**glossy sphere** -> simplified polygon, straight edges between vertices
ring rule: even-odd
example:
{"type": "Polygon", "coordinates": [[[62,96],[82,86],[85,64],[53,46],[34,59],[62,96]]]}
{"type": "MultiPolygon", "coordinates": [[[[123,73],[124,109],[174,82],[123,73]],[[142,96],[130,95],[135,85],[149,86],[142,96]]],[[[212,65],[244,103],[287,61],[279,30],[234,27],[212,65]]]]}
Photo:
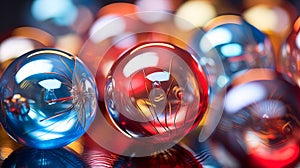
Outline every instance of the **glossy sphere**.
{"type": "Polygon", "coordinates": [[[77,58],[62,51],[51,49],[39,49],[27,53],[13,61],[3,74],[1,81],[0,96],[1,94],[1,107],[0,120],[5,130],[17,141],[23,144],[37,148],[55,148],[64,146],[80,137],[87,129],[93,120],[96,112],[97,91],[93,77],[83,63],[77,58]]]}
{"type": "Polygon", "coordinates": [[[220,79],[218,75],[216,78],[223,83],[229,84],[231,80],[248,69],[253,68],[271,68],[275,69],[275,58],[273,53],[273,49],[270,41],[268,37],[263,33],[240,17],[233,15],[225,15],[216,18],[210,21],[204,28],[205,34],[203,35],[202,31],[195,35],[192,45],[194,46],[193,48],[201,55],[203,54],[207,56],[202,58],[201,62],[207,66],[212,67],[212,71],[218,68],[216,63],[209,59],[211,55],[218,54],[222,60],[226,76],[221,76],[220,79]]]}
{"type": "Polygon", "coordinates": [[[113,65],[106,79],[105,94],[105,104],[111,120],[116,127],[127,136],[136,138],[143,141],[148,141],[154,143],[159,143],[182,138],[187,133],[200,122],[207,108],[208,100],[208,86],[204,72],[200,66],[190,53],[172,44],[161,42],[151,42],[149,43],[143,43],[136,46],[124,53],[113,65]]]}
{"type": "MultiPolygon", "coordinates": [[[[240,167],[250,166],[255,167],[294,167],[299,162],[300,154],[300,139],[299,135],[300,131],[300,111],[299,107],[300,99],[300,89],[296,84],[288,82],[282,75],[268,70],[256,69],[258,70],[251,70],[244,75],[237,78],[229,88],[226,97],[225,106],[223,116],[213,138],[213,142],[218,145],[214,147],[222,146],[227,153],[225,156],[231,156],[237,160],[240,167]]],[[[218,158],[221,160],[231,160],[227,158],[218,158]]],[[[214,151],[221,149],[215,149],[214,151]]],[[[225,165],[231,167],[230,165],[225,165]]]]}
{"type": "Polygon", "coordinates": [[[282,48],[281,54],[278,61],[279,65],[278,67],[280,71],[286,74],[290,77],[300,86],[300,63],[299,59],[300,49],[300,29],[297,31],[292,31],[287,39],[283,45],[282,48]]]}

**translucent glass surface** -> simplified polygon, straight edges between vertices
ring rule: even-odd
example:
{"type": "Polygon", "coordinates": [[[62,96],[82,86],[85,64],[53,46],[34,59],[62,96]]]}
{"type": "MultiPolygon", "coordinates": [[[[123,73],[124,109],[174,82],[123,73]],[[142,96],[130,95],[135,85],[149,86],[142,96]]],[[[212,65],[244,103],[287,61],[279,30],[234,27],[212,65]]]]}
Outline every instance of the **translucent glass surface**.
{"type": "Polygon", "coordinates": [[[18,58],[7,68],[2,77],[0,90],[1,100],[1,107],[0,120],[4,128],[10,136],[20,143],[37,148],[55,148],[64,146],[80,137],[87,129],[95,117],[97,96],[97,90],[93,77],[87,68],[78,58],[61,51],[53,49],[40,49],[29,52],[18,58]]]}

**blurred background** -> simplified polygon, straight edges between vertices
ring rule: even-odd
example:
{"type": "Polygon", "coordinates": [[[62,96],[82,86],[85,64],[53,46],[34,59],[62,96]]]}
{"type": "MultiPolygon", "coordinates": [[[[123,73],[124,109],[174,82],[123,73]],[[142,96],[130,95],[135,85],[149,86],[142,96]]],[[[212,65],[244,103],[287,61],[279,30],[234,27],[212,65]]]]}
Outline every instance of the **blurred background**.
{"type": "Polygon", "coordinates": [[[89,29],[98,18],[102,15],[121,13],[125,14],[136,11],[166,11],[180,16],[199,27],[203,26],[207,21],[219,15],[228,14],[238,14],[244,17],[250,23],[262,31],[270,35],[276,51],[282,40],[286,38],[293,26],[300,12],[300,1],[296,0],[227,0],[225,1],[219,0],[157,0],[152,1],[142,0],[68,0],[60,1],[56,0],[52,1],[48,0],[24,0],[20,1],[16,0],[3,0],[0,9],[0,42],[13,35],[27,34],[29,36],[34,36],[36,31],[48,33],[48,39],[42,39],[50,43],[57,42],[61,47],[64,41],[68,41],[68,39],[76,39],[79,41],[77,34],[82,37],[89,29]],[[113,3],[121,3],[119,2],[134,4],[132,5],[113,5],[104,9],[106,10],[100,11],[103,7],[113,3]],[[40,30],[25,30],[13,31],[21,27],[32,27],[37,28],[40,30]],[[30,31],[31,33],[24,33],[30,31]]]}

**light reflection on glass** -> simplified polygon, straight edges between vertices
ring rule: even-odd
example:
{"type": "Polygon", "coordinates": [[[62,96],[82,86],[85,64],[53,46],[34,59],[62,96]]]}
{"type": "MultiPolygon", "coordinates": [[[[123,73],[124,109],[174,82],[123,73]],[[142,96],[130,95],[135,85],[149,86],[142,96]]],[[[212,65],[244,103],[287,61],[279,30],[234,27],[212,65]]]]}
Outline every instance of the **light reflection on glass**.
{"type": "Polygon", "coordinates": [[[26,78],[35,74],[51,72],[53,68],[53,63],[52,65],[51,61],[47,60],[39,59],[41,60],[32,61],[26,64],[16,73],[15,78],[17,83],[21,83],[26,78]]]}
{"type": "Polygon", "coordinates": [[[232,57],[241,55],[243,51],[243,49],[241,45],[237,43],[230,43],[232,44],[227,44],[223,46],[222,46],[220,50],[225,57],[232,57]]]}
{"type": "Polygon", "coordinates": [[[201,40],[199,44],[200,47],[203,52],[207,52],[213,48],[219,45],[226,44],[232,41],[233,37],[233,34],[228,29],[220,27],[218,29],[218,27],[214,29],[211,29],[213,30],[207,32],[201,40]]]}

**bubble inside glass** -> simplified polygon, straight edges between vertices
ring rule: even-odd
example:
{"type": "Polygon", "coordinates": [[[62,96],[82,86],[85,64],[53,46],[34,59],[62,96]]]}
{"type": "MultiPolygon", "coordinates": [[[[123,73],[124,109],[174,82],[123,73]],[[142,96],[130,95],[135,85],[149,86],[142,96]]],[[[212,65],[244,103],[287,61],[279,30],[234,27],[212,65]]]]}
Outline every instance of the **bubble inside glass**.
{"type": "Polygon", "coordinates": [[[193,56],[188,52],[172,44],[164,42],[148,42],[137,45],[126,52],[113,64],[106,79],[105,94],[105,104],[111,120],[118,129],[126,135],[130,137],[137,138],[150,137],[149,141],[153,143],[159,143],[181,138],[201,121],[208,105],[208,84],[204,72],[193,56]]]}
{"type": "Polygon", "coordinates": [[[86,131],[95,117],[97,98],[97,91],[93,77],[87,68],[78,58],[59,50],[51,49],[38,49],[25,54],[13,61],[2,75],[0,92],[1,96],[1,110],[0,119],[3,126],[10,136],[20,143],[37,148],[55,148],[64,146],[77,139],[86,131]]]}

